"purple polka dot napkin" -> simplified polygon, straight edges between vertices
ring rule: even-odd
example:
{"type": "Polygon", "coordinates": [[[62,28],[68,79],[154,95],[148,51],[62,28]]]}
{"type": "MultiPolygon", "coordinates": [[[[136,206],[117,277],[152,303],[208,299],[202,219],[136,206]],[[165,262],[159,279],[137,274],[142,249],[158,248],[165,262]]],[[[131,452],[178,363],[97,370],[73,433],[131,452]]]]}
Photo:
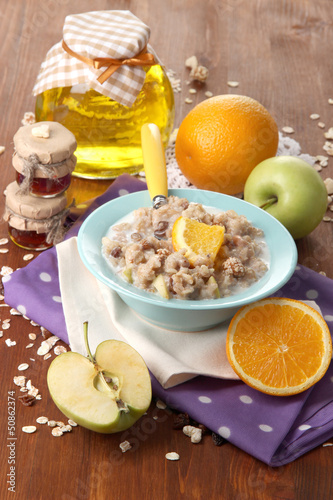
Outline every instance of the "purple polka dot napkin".
{"type": "MultiPolygon", "coordinates": [[[[175,409],[186,412],[193,418],[219,434],[241,449],[269,465],[278,466],[289,463],[333,436],[333,367],[332,362],[325,376],[312,388],[301,394],[283,398],[266,395],[249,387],[241,381],[227,380],[200,376],[169,389],[163,389],[152,374],[153,393],[175,409]]],[[[41,254],[26,266],[3,278],[6,302],[68,343],[65,319],[62,306],[58,275],[57,253],[54,247],[41,254]]],[[[294,274],[289,281],[276,295],[302,300],[315,300],[319,306],[332,334],[333,330],[333,281],[303,266],[298,266],[294,274]]],[[[146,185],[141,181],[124,174],[116,180],[104,194],[92,202],[89,207],[68,232],[66,238],[76,236],[81,223],[95,208],[120,195],[146,189],[146,185]]]]}

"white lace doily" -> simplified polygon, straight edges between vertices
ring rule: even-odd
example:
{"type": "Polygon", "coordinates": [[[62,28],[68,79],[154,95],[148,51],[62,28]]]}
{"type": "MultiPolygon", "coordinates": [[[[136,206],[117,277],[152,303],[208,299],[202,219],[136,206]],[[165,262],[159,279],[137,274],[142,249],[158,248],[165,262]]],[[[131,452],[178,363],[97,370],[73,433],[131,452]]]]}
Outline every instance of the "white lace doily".
{"type": "MultiPolygon", "coordinates": [[[[168,186],[171,188],[195,188],[186,178],[179,169],[175,156],[175,143],[178,129],[175,129],[170,138],[169,144],[165,152],[166,158],[168,182],[168,186]]],[[[277,154],[278,156],[285,155],[299,157],[313,166],[315,163],[315,158],[307,154],[301,153],[301,146],[297,141],[288,136],[285,136],[279,131],[279,141],[277,154]]]]}

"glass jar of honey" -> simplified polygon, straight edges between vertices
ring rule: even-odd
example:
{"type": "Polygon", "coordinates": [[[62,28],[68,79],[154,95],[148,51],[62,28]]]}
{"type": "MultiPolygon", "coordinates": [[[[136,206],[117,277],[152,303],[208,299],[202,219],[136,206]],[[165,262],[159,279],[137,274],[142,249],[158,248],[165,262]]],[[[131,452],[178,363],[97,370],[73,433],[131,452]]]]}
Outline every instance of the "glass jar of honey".
{"type": "Polygon", "coordinates": [[[38,169],[38,165],[30,181],[25,173],[25,166],[26,164],[18,155],[14,154],[12,161],[12,163],[16,171],[16,181],[23,190],[26,184],[28,184],[27,189],[31,195],[49,198],[56,196],[65,191],[69,188],[71,181],[71,174],[75,167],[76,163],[76,159],[74,155],[67,160],[51,166],[42,166],[38,169]]]}
{"type": "Polygon", "coordinates": [[[68,189],[71,181],[71,174],[75,167],[76,163],[76,158],[74,154],[76,147],[76,141],[74,135],[64,126],[56,122],[44,122],[41,124],[31,124],[20,127],[14,136],[13,140],[14,146],[14,154],[12,158],[12,164],[16,172],[16,179],[17,183],[20,187],[22,194],[30,194],[34,196],[49,198],[56,196],[68,189]]]}
{"type": "Polygon", "coordinates": [[[53,198],[39,198],[29,195],[23,195],[17,182],[13,182],[6,187],[5,193],[6,199],[5,210],[3,218],[8,224],[8,229],[9,235],[12,241],[21,248],[40,251],[48,248],[62,240],[65,232],[64,225],[65,220],[68,213],[66,196],[61,194],[53,198]]]}
{"type": "Polygon", "coordinates": [[[67,16],[64,25],[62,42],[55,45],[48,53],[40,71],[34,89],[36,97],[36,121],[57,121],[70,130],[77,140],[77,163],[73,175],[86,178],[114,178],[123,173],[136,174],[144,168],[141,147],[141,128],[144,123],[154,123],[160,128],[163,144],[167,146],[169,137],[172,131],[174,118],[174,99],[173,90],[165,70],[148,43],[150,34],[149,27],[128,11],[100,11],[67,16]],[[80,26],[80,36],[76,33],[80,26]]]}

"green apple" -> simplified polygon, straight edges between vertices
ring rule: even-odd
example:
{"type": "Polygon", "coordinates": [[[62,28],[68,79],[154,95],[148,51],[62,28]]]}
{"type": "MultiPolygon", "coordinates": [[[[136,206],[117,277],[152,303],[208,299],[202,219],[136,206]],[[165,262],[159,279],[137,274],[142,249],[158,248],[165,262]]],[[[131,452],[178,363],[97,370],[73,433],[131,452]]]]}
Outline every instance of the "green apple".
{"type": "Polygon", "coordinates": [[[91,430],[102,433],[113,433],[127,429],[135,423],[150,406],[152,396],[150,375],[144,361],[137,351],[125,342],[114,340],[107,340],[99,344],[93,357],[89,348],[87,336],[87,323],[85,323],[85,341],[89,359],[78,353],[72,352],[67,352],[60,355],[53,360],[49,368],[47,376],[48,389],[53,400],[62,413],[82,426],[91,430]]]}
{"type": "Polygon", "coordinates": [[[133,283],[132,273],[132,269],[130,267],[123,269],[123,276],[125,280],[129,283],[133,283]]]}
{"type": "Polygon", "coordinates": [[[157,291],[163,298],[168,299],[169,299],[169,292],[164,278],[162,274],[160,274],[156,276],[157,277],[153,280],[152,284],[157,291]]]}
{"type": "Polygon", "coordinates": [[[256,166],[247,179],[244,190],[244,199],[249,202],[265,210],[281,222],[289,231],[295,240],[301,238],[312,232],[321,221],[327,208],[327,191],[324,183],[317,171],[311,165],[299,158],[290,156],[278,156],[265,160],[256,166]]]}

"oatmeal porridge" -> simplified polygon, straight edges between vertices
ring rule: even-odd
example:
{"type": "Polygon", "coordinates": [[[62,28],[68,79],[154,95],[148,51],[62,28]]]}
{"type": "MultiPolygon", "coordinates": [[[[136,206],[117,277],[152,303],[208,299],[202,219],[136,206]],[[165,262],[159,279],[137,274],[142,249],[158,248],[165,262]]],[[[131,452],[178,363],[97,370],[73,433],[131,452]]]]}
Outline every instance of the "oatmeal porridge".
{"type": "Polygon", "coordinates": [[[244,215],[238,215],[234,210],[222,211],[205,207],[201,204],[190,202],[184,198],[169,196],[166,204],[159,208],[145,207],[138,209],[111,227],[102,241],[102,253],[114,272],[138,288],[161,295],[166,298],[189,299],[213,299],[238,293],[260,279],[267,272],[267,248],[262,230],[254,227],[244,215]],[[181,216],[198,221],[210,226],[216,225],[224,227],[224,239],[215,259],[208,254],[199,254],[194,262],[186,257],[186,249],[174,250],[172,240],[172,229],[175,222],[181,216]]]}

